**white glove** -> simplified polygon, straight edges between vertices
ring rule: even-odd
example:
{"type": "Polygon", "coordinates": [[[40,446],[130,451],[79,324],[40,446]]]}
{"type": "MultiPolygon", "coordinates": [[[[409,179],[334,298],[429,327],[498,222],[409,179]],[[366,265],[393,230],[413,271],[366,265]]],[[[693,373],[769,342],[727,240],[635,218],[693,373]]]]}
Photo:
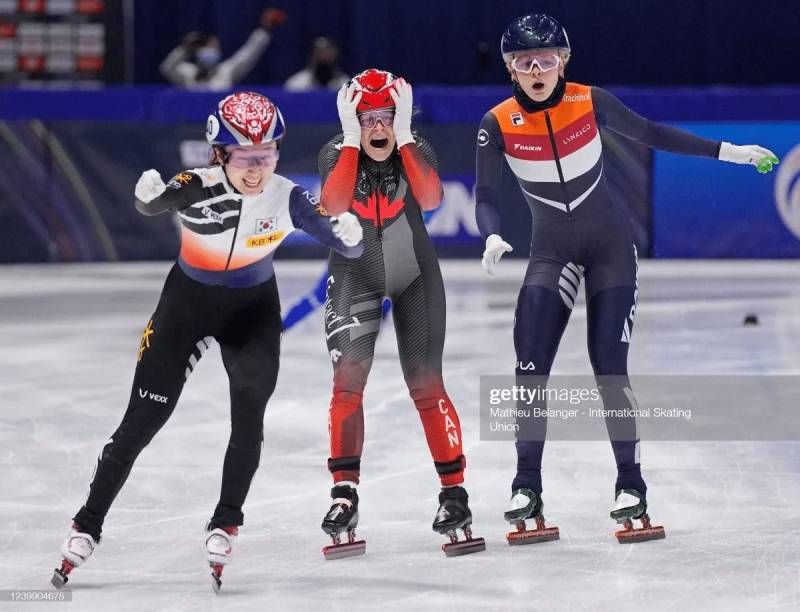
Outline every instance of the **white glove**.
{"type": "Polygon", "coordinates": [[[397,146],[399,148],[407,144],[415,142],[411,132],[411,120],[412,114],[413,94],[411,85],[401,78],[396,81],[393,89],[389,92],[395,104],[395,113],[393,125],[397,146]]]}
{"type": "Polygon", "coordinates": [[[513,250],[510,244],[506,243],[498,234],[492,234],[486,238],[486,246],[483,254],[482,263],[483,268],[491,275],[494,276],[493,268],[500,260],[504,254],[513,250]]]}
{"type": "Polygon", "coordinates": [[[147,203],[160,196],[166,190],[166,186],[157,170],[151,169],[142,173],[135,186],[135,197],[142,202],[147,203]]]}
{"type": "Polygon", "coordinates": [[[739,146],[726,142],[722,142],[720,148],[718,159],[723,161],[741,164],[748,164],[756,166],[759,172],[764,173],[772,170],[772,166],[780,162],[776,155],[768,149],[755,145],[749,145],[739,146]]]}
{"type": "Polygon", "coordinates": [[[360,223],[357,217],[348,211],[337,216],[331,218],[332,228],[333,233],[346,247],[353,247],[361,242],[363,235],[363,231],[360,223]]]}
{"type": "Polygon", "coordinates": [[[337,108],[344,136],[343,146],[360,148],[361,136],[361,127],[359,123],[356,111],[357,106],[363,95],[361,91],[355,92],[355,86],[348,87],[345,83],[340,89],[337,95],[337,108]]]}

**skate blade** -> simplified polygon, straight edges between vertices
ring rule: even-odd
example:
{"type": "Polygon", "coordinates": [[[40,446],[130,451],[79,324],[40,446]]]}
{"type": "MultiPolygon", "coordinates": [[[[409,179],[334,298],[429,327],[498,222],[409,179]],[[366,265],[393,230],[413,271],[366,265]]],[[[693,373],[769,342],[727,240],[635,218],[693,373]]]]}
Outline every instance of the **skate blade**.
{"type": "Polygon", "coordinates": [[[56,568],[51,579],[51,584],[57,589],[61,589],[68,581],[68,575],[75,567],[71,562],[64,558],[60,568],[56,568]]]}
{"type": "Polygon", "coordinates": [[[349,557],[357,556],[365,554],[366,548],[366,544],[365,540],[361,540],[350,543],[335,544],[323,547],[322,552],[326,560],[332,560],[349,557]]]}
{"type": "Polygon", "coordinates": [[[474,538],[472,539],[448,543],[442,545],[442,549],[446,556],[449,557],[461,556],[474,553],[485,551],[486,547],[484,538],[474,538]]]}
{"type": "Polygon", "coordinates": [[[663,525],[654,527],[634,529],[624,529],[616,532],[615,535],[620,544],[631,543],[635,543],[653,540],[665,539],[666,535],[663,525]]]}
{"type": "Polygon", "coordinates": [[[221,589],[222,582],[221,581],[221,577],[224,566],[217,564],[210,564],[212,570],[210,575],[212,580],[212,589],[215,594],[219,594],[221,589]]]}
{"type": "Polygon", "coordinates": [[[56,569],[51,579],[51,585],[57,589],[61,589],[68,581],[68,577],[62,573],[59,569],[56,569]]]}
{"type": "Polygon", "coordinates": [[[558,527],[546,527],[531,530],[515,531],[509,532],[506,537],[509,545],[525,545],[560,540],[560,533],[558,527]]]}

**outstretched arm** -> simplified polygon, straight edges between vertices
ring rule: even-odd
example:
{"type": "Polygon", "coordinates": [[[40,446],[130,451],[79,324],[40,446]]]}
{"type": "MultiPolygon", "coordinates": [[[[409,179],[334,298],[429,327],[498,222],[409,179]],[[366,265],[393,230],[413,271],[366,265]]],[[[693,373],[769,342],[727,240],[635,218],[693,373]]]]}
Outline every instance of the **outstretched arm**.
{"type": "Polygon", "coordinates": [[[162,75],[172,84],[185,87],[190,85],[196,81],[197,67],[187,60],[188,55],[185,45],[180,45],[172,50],[160,64],[159,69],[162,75]]]}
{"type": "Polygon", "coordinates": [[[304,230],[322,244],[337,251],[348,258],[358,258],[363,252],[363,245],[361,239],[360,224],[352,213],[344,213],[337,218],[323,215],[320,210],[320,204],[316,197],[310,191],[299,186],[295,186],[290,195],[289,209],[292,223],[296,228],[304,230]],[[342,235],[342,231],[337,232],[336,224],[346,224],[346,235],[342,235]]]}
{"type": "Polygon", "coordinates": [[[723,161],[744,164],[750,164],[756,166],[759,172],[769,172],[774,164],[778,164],[778,158],[771,151],[757,145],[748,145],[740,146],[729,143],[706,139],[677,128],[651,121],[639,115],[627,107],[617,98],[602,88],[592,87],[592,95],[598,124],[650,147],[676,153],[718,158],[723,161]]]}
{"type": "Polygon", "coordinates": [[[680,129],[651,121],[639,115],[623,104],[619,99],[609,92],[599,87],[592,87],[592,97],[598,124],[633,140],[650,147],[676,153],[717,158],[721,142],[700,137],[680,129]]]}
{"type": "MultiPolygon", "coordinates": [[[[216,76],[221,80],[217,83],[220,87],[229,87],[243,79],[254,67],[272,39],[272,31],[286,20],[286,13],[282,10],[274,8],[267,8],[262,12],[260,26],[253,31],[243,46],[232,56],[227,60],[223,61],[218,67],[216,76]],[[226,83],[220,81],[226,78],[226,83]]],[[[212,78],[212,81],[217,81],[217,78],[212,78]]]]}
{"type": "Polygon", "coordinates": [[[162,213],[170,210],[174,211],[181,210],[189,206],[194,202],[202,200],[204,196],[202,179],[197,175],[191,172],[181,172],[165,184],[157,170],[151,169],[144,172],[137,182],[135,189],[135,205],[138,211],[142,214],[150,216],[162,213]]]}
{"type": "Polygon", "coordinates": [[[222,87],[230,87],[242,80],[254,67],[270,43],[272,36],[270,32],[262,28],[257,28],[250,35],[244,45],[240,48],[229,58],[221,62],[217,67],[216,74],[211,78],[222,87]]]}

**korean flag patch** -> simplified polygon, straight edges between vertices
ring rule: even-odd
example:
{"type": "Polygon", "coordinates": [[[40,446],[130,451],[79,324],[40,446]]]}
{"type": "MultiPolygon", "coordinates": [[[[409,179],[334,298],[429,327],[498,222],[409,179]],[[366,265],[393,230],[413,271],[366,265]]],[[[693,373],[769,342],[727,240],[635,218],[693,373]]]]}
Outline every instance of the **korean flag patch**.
{"type": "Polygon", "coordinates": [[[257,219],[256,224],[256,233],[259,234],[269,233],[275,231],[277,223],[277,218],[271,217],[272,218],[261,219],[257,219]]]}

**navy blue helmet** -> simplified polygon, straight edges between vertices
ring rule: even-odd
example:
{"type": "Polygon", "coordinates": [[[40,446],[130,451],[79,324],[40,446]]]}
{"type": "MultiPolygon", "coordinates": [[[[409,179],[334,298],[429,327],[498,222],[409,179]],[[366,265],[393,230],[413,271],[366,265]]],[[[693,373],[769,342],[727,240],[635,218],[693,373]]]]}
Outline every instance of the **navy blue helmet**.
{"type": "Polygon", "coordinates": [[[570,50],[570,45],[565,29],[553,18],[544,14],[532,14],[516,18],[508,26],[501,39],[501,50],[504,60],[508,60],[512,54],[523,50],[547,48],[556,48],[570,50]]]}

